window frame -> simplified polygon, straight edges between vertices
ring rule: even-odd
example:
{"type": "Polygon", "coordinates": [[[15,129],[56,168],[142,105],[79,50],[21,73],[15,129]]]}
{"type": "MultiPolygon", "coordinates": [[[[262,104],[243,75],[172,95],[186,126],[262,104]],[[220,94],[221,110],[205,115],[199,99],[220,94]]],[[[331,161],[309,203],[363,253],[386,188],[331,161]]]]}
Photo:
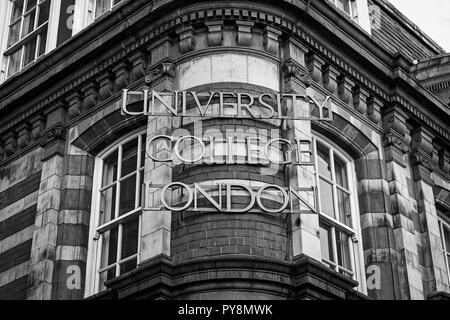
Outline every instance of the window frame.
{"type": "Polygon", "coordinates": [[[140,206],[122,215],[119,215],[118,205],[120,197],[120,182],[128,179],[136,174],[136,193],[135,206],[138,205],[139,194],[143,191],[142,186],[139,186],[140,180],[140,175],[145,175],[145,156],[142,160],[142,140],[147,134],[146,130],[141,128],[134,131],[124,137],[117,142],[109,146],[99,153],[95,159],[93,183],[91,214],[86,274],[85,297],[100,293],[100,275],[114,267],[116,268],[115,277],[120,276],[120,266],[129,261],[136,259],[136,268],[138,268],[141,261],[142,216],[143,210],[143,197],[141,200],[140,206]],[[121,257],[121,251],[123,235],[123,224],[138,218],[137,243],[137,253],[123,259],[121,257]],[[143,163],[143,165],[125,176],[121,177],[121,160],[123,146],[134,139],[138,139],[137,159],[137,163],[143,163]],[[102,268],[101,264],[103,240],[102,234],[108,231],[118,227],[117,246],[116,260],[114,263],[102,268]],[[101,225],[100,224],[101,193],[111,187],[112,184],[116,184],[115,207],[115,218],[101,225]],[[104,160],[116,150],[118,155],[117,170],[118,175],[116,181],[102,187],[104,160]]]}
{"type": "Polygon", "coordinates": [[[61,1],[49,0],[37,0],[36,5],[32,8],[37,11],[35,13],[34,29],[21,39],[24,18],[32,9],[26,11],[26,5],[28,0],[24,0],[24,2],[20,18],[11,23],[14,0],[9,0],[2,6],[0,4],[0,8],[6,8],[5,10],[4,21],[2,25],[4,31],[0,38],[1,39],[0,48],[1,53],[0,60],[0,83],[18,74],[32,64],[56,47],[59,19],[59,12],[61,5],[61,1]],[[40,34],[44,28],[47,28],[47,32],[44,51],[40,56],[39,53],[40,48],[37,43],[34,58],[34,59],[27,64],[23,66],[25,51],[24,47],[29,43],[32,38],[36,37],[35,42],[39,40],[40,34]],[[48,1],[49,3],[49,16],[47,21],[40,25],[37,18],[39,13],[39,9],[42,4],[48,1]],[[10,46],[8,46],[10,33],[10,27],[20,20],[19,40],[10,46]],[[14,73],[8,76],[10,65],[11,57],[16,51],[21,51],[19,69],[14,73]]]}
{"type": "MultiPolygon", "coordinates": [[[[442,248],[442,253],[443,253],[446,266],[447,273],[449,282],[450,282],[450,248],[447,248],[445,235],[444,231],[444,227],[450,232],[450,223],[448,222],[444,219],[439,216],[438,217],[438,222],[441,240],[442,248]]],[[[450,239],[447,240],[450,242],[450,239]]]]}
{"type": "Polygon", "coordinates": [[[354,160],[349,156],[340,148],[332,143],[325,137],[317,132],[313,132],[312,136],[312,148],[314,156],[314,161],[315,169],[314,176],[316,184],[316,207],[319,218],[319,225],[325,225],[331,228],[333,257],[334,262],[322,257],[322,263],[333,270],[341,274],[341,271],[353,275],[349,278],[359,282],[358,290],[363,293],[367,292],[363,249],[361,240],[362,238],[358,200],[357,183],[355,171],[354,160]],[[317,146],[317,142],[328,148],[331,167],[334,213],[334,218],[321,211],[320,179],[322,178],[319,172],[317,146]],[[338,214],[338,204],[337,189],[346,189],[337,185],[334,161],[335,154],[339,159],[344,161],[346,170],[349,197],[351,216],[351,228],[336,218],[338,214]],[[338,252],[336,231],[346,234],[348,237],[348,247],[350,251],[350,262],[353,270],[349,270],[338,264],[338,252]]]}

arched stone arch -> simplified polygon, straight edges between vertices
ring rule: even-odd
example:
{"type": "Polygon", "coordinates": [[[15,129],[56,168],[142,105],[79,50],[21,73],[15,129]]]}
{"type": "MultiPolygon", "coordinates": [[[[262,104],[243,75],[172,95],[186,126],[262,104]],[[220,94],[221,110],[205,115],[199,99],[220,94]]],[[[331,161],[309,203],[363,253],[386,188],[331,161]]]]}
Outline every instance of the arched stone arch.
{"type": "MultiPolygon", "coordinates": [[[[106,146],[110,145],[128,133],[140,127],[144,128],[147,124],[148,120],[146,117],[133,116],[135,117],[125,116],[121,115],[121,110],[116,110],[89,126],[81,132],[78,132],[78,137],[72,141],[72,144],[82,150],[94,155],[106,146]]],[[[136,102],[137,105],[140,102],[136,102]]]]}

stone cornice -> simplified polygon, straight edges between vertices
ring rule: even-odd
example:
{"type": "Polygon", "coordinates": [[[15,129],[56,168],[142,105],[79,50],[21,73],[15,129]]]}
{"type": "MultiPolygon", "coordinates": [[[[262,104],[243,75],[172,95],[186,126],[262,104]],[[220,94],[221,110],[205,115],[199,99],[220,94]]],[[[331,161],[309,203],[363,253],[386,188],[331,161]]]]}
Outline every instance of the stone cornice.
{"type": "MultiPolygon", "coordinates": [[[[122,42],[122,48],[115,47],[117,51],[104,60],[96,61],[92,70],[86,70],[77,77],[41,101],[27,107],[25,112],[18,117],[0,125],[0,133],[12,127],[27,117],[35,114],[40,110],[56,101],[95,77],[112,65],[119,63],[128,56],[151,41],[176,29],[181,26],[194,22],[206,21],[210,19],[218,19],[222,17],[230,19],[248,19],[272,25],[302,40],[302,42],[340,71],[344,73],[371,93],[386,102],[390,101],[389,94],[381,89],[373,81],[337,56],[302,28],[275,15],[253,10],[244,11],[236,10],[215,9],[206,11],[200,11],[179,16],[158,26],[141,37],[122,42]]],[[[0,103],[0,112],[7,104],[12,105],[21,95],[20,89],[13,94],[11,90],[15,87],[30,90],[35,89],[37,84],[43,84],[48,76],[52,82],[52,76],[60,76],[63,69],[61,64],[65,61],[77,61],[77,57],[85,56],[100,49],[86,44],[93,42],[93,34],[100,34],[96,41],[103,39],[105,43],[110,42],[113,37],[118,35],[123,28],[135,26],[141,20],[149,20],[155,12],[170,1],[157,1],[150,6],[146,1],[139,0],[139,2],[133,2],[133,8],[125,3],[120,8],[69,41],[63,46],[34,65],[28,71],[10,79],[0,87],[0,94],[5,97],[0,103]],[[36,79],[34,85],[25,82],[41,71],[42,67],[49,70],[36,79]],[[125,22],[118,19],[125,14],[131,15],[129,19],[125,22]],[[76,49],[74,53],[69,56],[70,49],[76,49]],[[132,11],[139,7],[138,12],[132,11]],[[22,87],[16,84],[23,83],[22,87]],[[54,64],[54,68],[49,67],[54,64]]],[[[395,59],[384,52],[384,56],[388,61],[375,63],[373,66],[384,72],[386,77],[391,77],[387,63],[393,66],[395,59]]],[[[420,114],[406,104],[399,102],[408,110],[417,116],[428,119],[427,124],[434,123],[426,114],[420,114]]],[[[347,38],[361,31],[346,25],[347,38]]],[[[372,42],[369,47],[376,45],[369,37],[365,36],[366,46],[368,42],[372,42]]],[[[300,9],[305,8],[301,1],[296,1],[295,5],[300,9]]],[[[440,135],[447,130],[441,128],[437,128],[440,135]]],[[[358,55],[365,54],[359,47],[358,55]]],[[[357,39],[362,38],[363,34],[357,34],[357,39]]],[[[75,68],[71,63],[66,68],[75,68]]],[[[307,14],[312,15],[313,10],[309,10],[307,14]]],[[[377,62],[373,58],[370,62],[377,62]]],[[[239,6],[245,6],[242,2],[239,6]]]]}

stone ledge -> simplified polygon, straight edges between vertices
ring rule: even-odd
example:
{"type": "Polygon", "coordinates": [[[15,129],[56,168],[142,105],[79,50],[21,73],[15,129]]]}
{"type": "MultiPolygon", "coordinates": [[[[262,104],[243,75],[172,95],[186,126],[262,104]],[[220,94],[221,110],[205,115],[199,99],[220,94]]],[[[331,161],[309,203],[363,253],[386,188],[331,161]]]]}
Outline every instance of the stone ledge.
{"type": "Polygon", "coordinates": [[[207,292],[211,290],[226,290],[247,291],[250,297],[263,292],[279,296],[285,299],[312,299],[337,300],[352,299],[363,300],[369,298],[353,289],[359,284],[335,272],[323,265],[319,262],[306,256],[301,256],[290,262],[285,262],[244,255],[231,255],[213,259],[200,259],[180,264],[174,264],[170,257],[162,255],[143,263],[139,268],[116,279],[106,282],[108,290],[89,298],[93,300],[126,299],[178,299],[189,294],[207,292]]]}

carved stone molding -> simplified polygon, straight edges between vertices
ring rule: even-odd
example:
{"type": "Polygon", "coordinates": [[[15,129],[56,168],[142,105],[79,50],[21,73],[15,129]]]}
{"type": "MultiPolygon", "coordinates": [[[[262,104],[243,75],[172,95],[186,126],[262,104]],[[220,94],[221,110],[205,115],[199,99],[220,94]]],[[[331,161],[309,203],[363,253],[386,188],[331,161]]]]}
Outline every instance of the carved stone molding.
{"type": "Polygon", "coordinates": [[[393,105],[383,110],[382,119],[383,117],[383,126],[386,131],[393,130],[400,137],[405,137],[406,131],[407,131],[406,120],[408,119],[408,115],[404,112],[396,105],[393,105]]]}
{"type": "Polygon", "coordinates": [[[353,91],[352,91],[355,86],[355,83],[345,75],[344,74],[340,74],[337,78],[338,86],[338,97],[345,103],[349,105],[353,100],[353,91]]]}
{"type": "Polygon", "coordinates": [[[413,166],[422,166],[424,167],[431,172],[437,169],[436,168],[436,167],[430,156],[422,151],[423,150],[419,150],[414,152],[413,152],[411,156],[413,166]]]}
{"type": "Polygon", "coordinates": [[[158,79],[166,76],[172,78],[176,77],[175,76],[175,65],[171,62],[164,62],[160,64],[154,69],[146,75],[145,80],[145,84],[149,85],[158,79]]]}
{"type": "Polygon", "coordinates": [[[40,139],[43,131],[45,128],[46,117],[40,114],[30,119],[30,122],[32,126],[31,133],[32,141],[36,141],[40,139]]]}
{"type": "MultiPolygon", "coordinates": [[[[187,13],[173,18],[160,24],[153,26],[151,30],[145,35],[141,37],[136,37],[134,42],[122,50],[118,50],[113,56],[103,61],[99,56],[99,63],[65,85],[55,89],[51,96],[39,97],[40,101],[36,104],[30,107],[30,114],[35,114],[40,110],[60,99],[62,94],[66,94],[72,90],[76,85],[87,79],[92,75],[97,78],[111,68],[111,62],[116,61],[125,55],[131,56],[134,47],[147,45],[162,35],[176,30],[176,29],[191,23],[198,23],[208,19],[242,19],[246,20],[251,19],[257,20],[263,24],[267,24],[279,29],[283,28],[287,34],[294,37],[323,58],[343,72],[351,76],[358,84],[366,89],[372,95],[376,96],[385,101],[390,99],[389,93],[385,91],[372,81],[370,77],[360,72],[357,67],[351,65],[347,62],[342,60],[337,54],[317,40],[315,35],[310,33],[301,26],[281,15],[271,14],[255,8],[244,8],[246,9],[234,10],[221,9],[213,10],[208,10],[208,14],[203,15],[187,13]]],[[[399,103],[415,117],[419,118],[447,139],[449,139],[450,135],[445,127],[440,126],[432,117],[421,111],[406,99],[399,103]]],[[[99,85],[99,95],[102,100],[106,99],[115,90],[109,86],[111,84],[105,85],[98,81],[99,85]]],[[[0,132],[4,132],[19,122],[25,120],[26,115],[21,114],[17,119],[13,119],[1,125],[0,132]]]]}
{"type": "Polygon", "coordinates": [[[98,84],[94,81],[92,81],[87,84],[81,89],[82,95],[83,95],[82,110],[88,110],[96,105],[98,100],[98,84]]]}
{"type": "Polygon", "coordinates": [[[17,142],[19,149],[23,149],[27,147],[31,141],[31,126],[28,122],[24,122],[18,126],[16,130],[17,134],[17,142]]]}
{"type": "Polygon", "coordinates": [[[59,142],[65,141],[66,137],[66,129],[64,125],[62,124],[57,124],[47,129],[42,133],[42,137],[40,143],[41,147],[46,148],[47,148],[53,144],[59,142]]]}
{"type": "Polygon", "coordinates": [[[82,96],[79,92],[75,92],[70,95],[66,98],[68,105],[68,114],[70,119],[72,119],[76,117],[81,114],[82,108],[82,96]]]}
{"type": "Polygon", "coordinates": [[[393,161],[403,168],[406,168],[406,164],[404,160],[404,156],[409,150],[408,144],[404,141],[404,137],[403,137],[393,130],[387,130],[383,136],[383,144],[385,148],[385,160],[388,162],[393,161]]]}
{"type": "Polygon", "coordinates": [[[205,24],[208,30],[208,44],[210,47],[221,46],[223,42],[223,29],[224,21],[222,20],[220,21],[209,21],[205,22],[205,24]]]}
{"type": "Polygon", "coordinates": [[[301,67],[297,64],[289,60],[290,61],[288,61],[284,63],[282,68],[285,79],[288,79],[293,77],[298,79],[299,80],[307,87],[311,86],[312,84],[312,79],[308,71],[301,67]]]}
{"type": "Polygon", "coordinates": [[[98,82],[99,86],[99,95],[102,101],[110,97],[114,91],[114,77],[112,73],[108,71],[106,71],[97,77],[96,81],[98,82]]]}
{"type": "Polygon", "coordinates": [[[179,41],[179,45],[180,53],[183,54],[193,51],[195,47],[195,41],[193,27],[191,26],[186,26],[176,31],[176,32],[179,36],[180,40],[179,41]]]}
{"type": "Polygon", "coordinates": [[[131,70],[131,80],[134,81],[144,76],[146,72],[147,65],[148,65],[147,61],[147,57],[148,53],[145,51],[141,50],[134,53],[130,56],[131,70]]]}
{"type": "Polygon", "coordinates": [[[381,119],[382,102],[378,99],[372,96],[370,96],[367,100],[367,108],[368,116],[371,121],[376,124],[379,124],[381,119]]]}
{"type": "Polygon", "coordinates": [[[115,75],[115,88],[118,90],[124,89],[128,86],[130,79],[129,70],[131,69],[130,64],[128,61],[123,61],[116,65],[112,70],[115,75]]]}
{"type": "Polygon", "coordinates": [[[4,148],[6,155],[6,156],[10,156],[14,154],[16,152],[17,148],[17,133],[12,130],[11,130],[4,135],[4,148]]]}
{"type": "Polygon", "coordinates": [[[311,78],[315,81],[315,82],[320,83],[322,79],[322,67],[325,63],[323,59],[319,58],[318,56],[311,52],[309,52],[306,56],[306,65],[310,73],[311,78]]]}
{"type": "Polygon", "coordinates": [[[356,86],[352,88],[353,106],[356,111],[357,111],[361,114],[365,115],[367,111],[367,100],[369,96],[368,95],[366,91],[359,86],[356,86]]]}
{"type": "Polygon", "coordinates": [[[279,30],[273,27],[269,26],[267,26],[264,31],[264,35],[263,42],[265,50],[270,53],[276,55],[278,54],[280,44],[279,39],[282,34],[283,33],[279,30]]]}
{"type": "Polygon", "coordinates": [[[254,22],[246,21],[236,21],[237,29],[237,42],[238,46],[250,47],[252,43],[252,29],[254,25],[254,22]]]}
{"type": "Polygon", "coordinates": [[[337,83],[338,71],[333,67],[329,64],[325,64],[322,68],[322,74],[324,87],[333,94],[337,94],[337,87],[338,89],[337,83]]]}
{"type": "Polygon", "coordinates": [[[431,155],[433,151],[433,142],[434,136],[431,132],[431,131],[421,126],[413,130],[411,134],[412,136],[411,144],[411,148],[414,150],[420,150],[425,154],[429,155],[431,159],[431,155]]]}
{"type": "Polygon", "coordinates": [[[450,151],[441,149],[439,152],[439,165],[440,169],[444,171],[445,173],[449,173],[450,169],[450,151]]]}

